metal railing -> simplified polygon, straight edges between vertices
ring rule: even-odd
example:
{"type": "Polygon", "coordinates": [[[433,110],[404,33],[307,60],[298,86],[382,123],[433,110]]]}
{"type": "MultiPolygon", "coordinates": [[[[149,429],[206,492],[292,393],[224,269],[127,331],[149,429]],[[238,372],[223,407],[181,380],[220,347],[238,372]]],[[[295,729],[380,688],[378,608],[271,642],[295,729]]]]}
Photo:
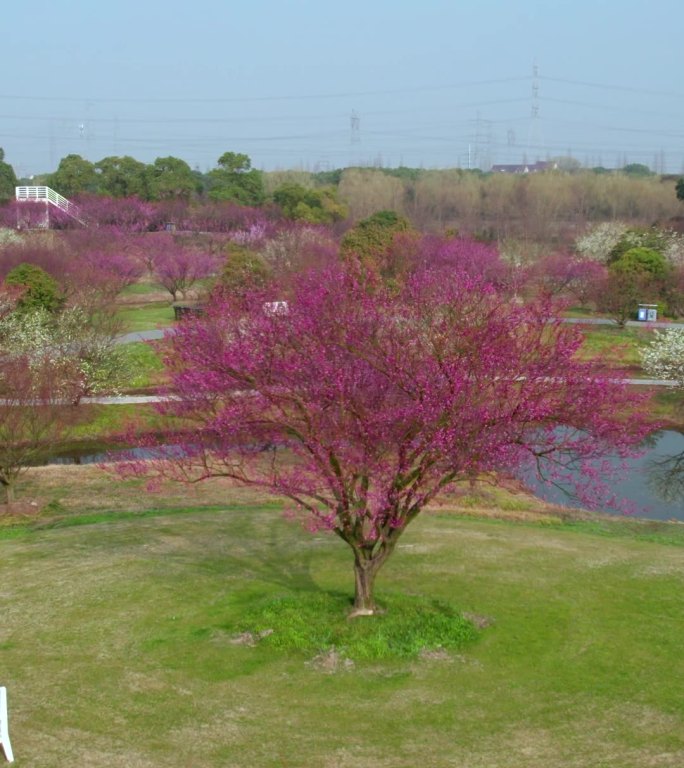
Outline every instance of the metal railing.
{"type": "Polygon", "coordinates": [[[56,207],[74,218],[83,224],[79,207],[49,187],[45,186],[17,186],[15,190],[16,201],[25,201],[38,202],[43,201],[56,207]]]}

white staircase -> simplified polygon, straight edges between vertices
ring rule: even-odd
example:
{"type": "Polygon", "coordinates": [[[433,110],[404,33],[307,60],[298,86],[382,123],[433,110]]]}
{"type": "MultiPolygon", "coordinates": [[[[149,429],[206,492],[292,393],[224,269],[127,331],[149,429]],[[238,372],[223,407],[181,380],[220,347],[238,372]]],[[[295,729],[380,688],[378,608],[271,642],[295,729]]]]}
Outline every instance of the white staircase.
{"type": "Polygon", "coordinates": [[[26,202],[40,202],[45,203],[46,211],[43,227],[49,228],[49,207],[53,206],[64,212],[80,223],[85,226],[85,223],[81,217],[80,209],[73,203],[49,187],[45,186],[17,186],[15,189],[16,200],[26,202]]]}

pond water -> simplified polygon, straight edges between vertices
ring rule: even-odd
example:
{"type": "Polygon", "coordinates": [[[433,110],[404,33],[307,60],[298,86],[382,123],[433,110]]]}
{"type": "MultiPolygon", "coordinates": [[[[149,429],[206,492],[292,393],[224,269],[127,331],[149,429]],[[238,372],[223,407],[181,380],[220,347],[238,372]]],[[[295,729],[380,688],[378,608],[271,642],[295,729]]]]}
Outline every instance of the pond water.
{"type": "Polygon", "coordinates": [[[170,445],[162,445],[157,448],[123,447],[119,445],[115,447],[101,446],[97,450],[90,446],[76,448],[72,447],[51,456],[36,464],[61,465],[101,464],[120,460],[164,458],[176,455],[181,451],[180,446],[170,445]]]}
{"type": "MultiPolygon", "coordinates": [[[[625,461],[626,471],[608,485],[616,496],[627,501],[635,516],[657,520],[684,520],[684,434],[670,429],[652,433],[642,444],[642,455],[625,461]]],[[[528,483],[539,497],[551,502],[565,506],[582,506],[560,490],[528,479],[528,483]]],[[[604,508],[604,512],[620,514],[613,509],[604,508]]]]}
{"type": "MultiPolygon", "coordinates": [[[[636,516],[658,520],[684,520],[684,434],[671,430],[664,430],[651,434],[642,447],[643,453],[639,457],[626,460],[627,471],[612,483],[611,489],[617,497],[628,501],[636,516]]],[[[96,452],[91,448],[80,451],[70,451],[65,455],[52,457],[47,463],[71,464],[99,463],[111,460],[116,457],[117,450],[96,452]]],[[[566,506],[579,506],[578,502],[560,490],[526,478],[527,482],[538,496],[550,502],[566,506]]],[[[148,449],[136,449],[132,452],[140,458],[150,458],[161,454],[171,455],[178,452],[179,446],[165,446],[153,452],[148,449]]],[[[613,509],[605,508],[605,512],[621,514],[613,509]]]]}

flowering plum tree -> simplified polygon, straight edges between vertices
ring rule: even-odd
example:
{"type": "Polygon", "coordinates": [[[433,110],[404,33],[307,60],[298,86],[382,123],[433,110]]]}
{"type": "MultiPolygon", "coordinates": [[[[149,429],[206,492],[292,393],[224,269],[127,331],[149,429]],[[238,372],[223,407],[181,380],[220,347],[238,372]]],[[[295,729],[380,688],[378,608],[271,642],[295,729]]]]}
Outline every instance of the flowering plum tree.
{"type": "Polygon", "coordinates": [[[123,232],[143,232],[161,229],[163,225],[163,213],[160,206],[140,199],[134,196],[115,198],[91,195],[78,198],[81,218],[91,226],[113,228],[123,232]]]}
{"type": "Polygon", "coordinates": [[[155,242],[149,241],[149,246],[146,250],[156,279],[171,295],[174,302],[180,295],[184,296],[191,287],[198,281],[214,274],[219,263],[216,256],[203,250],[186,248],[167,235],[160,235],[155,237],[155,242]]]}
{"type": "Polygon", "coordinates": [[[38,236],[36,237],[24,238],[4,244],[0,252],[0,277],[4,278],[9,273],[21,264],[30,264],[42,269],[58,282],[60,288],[64,293],[64,276],[69,255],[60,247],[61,243],[49,243],[46,238],[38,236]]]}
{"type": "MultiPolygon", "coordinates": [[[[137,280],[143,272],[143,267],[137,257],[134,237],[118,230],[84,229],[62,232],[58,238],[50,238],[40,247],[26,245],[16,249],[10,254],[12,261],[23,255],[25,261],[44,268],[57,282],[66,306],[80,306],[90,318],[103,313],[114,314],[114,300],[123,289],[137,280]]],[[[0,273],[2,270],[4,258],[0,263],[0,273]]]]}
{"type": "Polygon", "coordinates": [[[266,294],[258,292],[210,307],[205,316],[183,323],[170,338],[167,361],[176,395],[161,406],[163,412],[188,422],[182,450],[168,460],[128,465],[129,472],[158,472],[190,483],[220,475],[288,497],[316,528],[332,531],[353,550],[356,615],[377,612],[373,589],[377,571],[389,558],[406,528],[435,497],[460,480],[476,478],[480,473],[514,469],[527,460],[550,464],[564,456],[588,462],[609,449],[626,450],[639,430],[619,417],[631,401],[624,387],[596,375],[590,364],[577,362],[578,334],[554,319],[551,305],[522,306],[501,296],[493,287],[471,274],[423,270],[393,288],[338,267],[297,277],[285,312],[265,312],[266,294]]]}
{"type": "MultiPolygon", "coordinates": [[[[491,244],[480,242],[464,237],[453,237],[427,236],[422,238],[415,260],[420,264],[445,271],[452,270],[477,277],[481,276],[486,282],[496,287],[498,291],[513,294],[521,290],[528,277],[525,270],[502,258],[497,247],[491,244]]],[[[393,249],[401,239],[397,238],[393,244],[393,249]]]]}
{"type": "Polygon", "coordinates": [[[337,263],[339,259],[339,247],[329,228],[293,222],[281,228],[279,232],[264,243],[258,253],[268,267],[272,280],[278,285],[280,296],[286,296],[289,290],[289,283],[297,273],[321,268],[337,263]]]}
{"type": "Polygon", "coordinates": [[[586,305],[595,290],[596,285],[605,280],[606,268],[598,262],[593,260],[580,258],[572,254],[564,253],[555,253],[542,258],[533,265],[531,269],[530,279],[534,281],[538,290],[548,296],[561,296],[567,294],[577,299],[582,306],[586,305]]]}
{"type": "Polygon", "coordinates": [[[74,412],[64,400],[65,391],[54,375],[54,370],[49,360],[31,361],[26,355],[10,356],[3,353],[0,364],[0,486],[4,489],[6,504],[13,503],[16,481],[29,465],[63,438],[74,418],[74,412]]]}
{"type": "Polygon", "coordinates": [[[0,277],[26,272],[26,264],[30,265],[30,272],[35,275],[38,268],[48,274],[50,279],[56,281],[61,304],[97,307],[100,311],[115,298],[124,288],[137,280],[144,270],[138,255],[138,244],[146,239],[129,235],[117,228],[105,229],[84,229],[61,232],[59,237],[32,237],[3,247],[0,253],[0,277]]]}

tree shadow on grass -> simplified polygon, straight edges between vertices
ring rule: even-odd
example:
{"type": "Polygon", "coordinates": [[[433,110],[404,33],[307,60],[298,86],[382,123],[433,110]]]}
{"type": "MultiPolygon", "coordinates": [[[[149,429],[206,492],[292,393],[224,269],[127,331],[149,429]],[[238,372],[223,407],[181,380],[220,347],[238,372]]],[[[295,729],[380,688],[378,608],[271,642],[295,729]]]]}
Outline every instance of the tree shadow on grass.
{"type": "MultiPolygon", "coordinates": [[[[232,537],[230,531],[226,530],[226,546],[213,554],[210,561],[205,561],[204,566],[212,568],[211,561],[215,561],[215,567],[248,583],[240,591],[246,600],[252,599],[258,594],[265,595],[273,591],[267,587],[275,587],[287,593],[316,593],[327,592],[312,577],[312,565],[329,555],[329,544],[319,535],[315,537],[301,529],[296,524],[283,521],[278,510],[273,510],[271,520],[262,514],[252,515],[245,513],[239,521],[239,539],[232,537]]],[[[351,583],[351,569],[350,565],[350,587],[351,583]]]]}

